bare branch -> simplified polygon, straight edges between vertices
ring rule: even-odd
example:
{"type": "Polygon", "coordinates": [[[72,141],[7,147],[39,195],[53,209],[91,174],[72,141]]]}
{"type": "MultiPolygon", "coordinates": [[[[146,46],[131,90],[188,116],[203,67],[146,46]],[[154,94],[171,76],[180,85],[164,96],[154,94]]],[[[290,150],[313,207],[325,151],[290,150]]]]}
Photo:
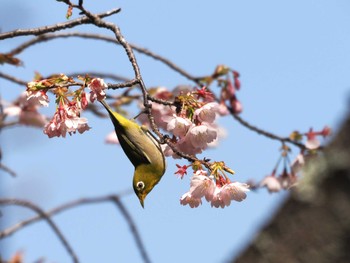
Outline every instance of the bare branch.
{"type": "MultiPolygon", "coordinates": [[[[18,223],[0,232],[0,239],[7,237],[11,235],[25,227],[35,222],[39,221],[43,219],[49,218],[57,214],[66,210],[71,209],[83,205],[89,204],[93,204],[107,202],[113,202],[118,208],[125,219],[130,228],[132,234],[139,250],[144,261],[148,263],[150,260],[145,248],[138,230],[134,221],[124,205],[120,199],[121,196],[126,195],[130,193],[130,191],[127,191],[118,195],[110,195],[98,197],[90,198],[83,198],[71,201],[65,204],[59,206],[43,214],[38,213],[38,215],[31,218],[18,223]]],[[[0,199],[0,204],[2,204],[2,199],[0,199]]]]}
{"type": "Polygon", "coordinates": [[[79,261],[74,251],[60,230],[57,226],[52,220],[49,215],[44,212],[41,208],[28,201],[16,199],[12,199],[2,198],[0,200],[0,205],[13,205],[22,206],[30,209],[37,213],[40,217],[44,219],[50,226],[60,240],[63,245],[66,249],[68,253],[71,257],[73,261],[73,262],[78,263],[79,261]]]}
{"type": "Polygon", "coordinates": [[[132,234],[138,247],[144,262],[149,263],[151,262],[148,255],[144,245],[143,244],[141,237],[136,227],[136,225],[133,221],[131,216],[122,202],[118,196],[113,196],[112,199],[117,206],[124,217],[127,223],[128,223],[132,234]]]}
{"type": "Polygon", "coordinates": [[[20,125],[19,121],[13,121],[9,122],[5,122],[7,123],[3,122],[0,122],[0,130],[4,128],[8,128],[18,126],[16,125],[20,125]]]}
{"type": "Polygon", "coordinates": [[[281,142],[287,142],[292,144],[300,148],[300,149],[304,149],[306,148],[305,145],[296,141],[294,141],[287,137],[281,137],[272,133],[266,131],[257,127],[252,125],[246,121],[242,119],[239,115],[233,113],[233,112],[232,108],[229,108],[229,110],[234,119],[236,120],[245,127],[259,134],[271,139],[280,141],[281,142]]]}
{"type": "Polygon", "coordinates": [[[0,164],[0,169],[3,170],[9,174],[13,177],[16,177],[16,174],[13,170],[1,163],[0,164]]]}
{"type": "Polygon", "coordinates": [[[27,84],[27,82],[12,76],[4,73],[0,72],[0,78],[4,78],[4,79],[8,80],[17,84],[26,86],[27,84]]]}
{"type": "Polygon", "coordinates": [[[175,106],[174,103],[175,102],[172,102],[165,100],[157,98],[155,98],[150,95],[148,95],[148,99],[151,101],[161,104],[171,106],[175,106]]]}
{"type": "MultiPolygon", "coordinates": [[[[107,78],[117,81],[122,81],[126,82],[130,81],[130,79],[126,77],[110,73],[98,72],[92,71],[88,71],[90,72],[81,72],[67,73],[66,75],[74,77],[82,76],[87,75],[95,77],[99,77],[104,79],[107,78]]],[[[47,36],[46,34],[45,36],[47,36]]]]}
{"type": "MultiPolygon", "coordinates": [[[[7,32],[0,34],[0,40],[16,37],[20,36],[33,35],[39,35],[44,34],[49,32],[53,32],[69,28],[72,28],[79,25],[84,24],[88,24],[93,22],[90,17],[86,16],[85,16],[67,22],[59,23],[53,25],[40,27],[39,28],[25,29],[18,29],[13,31],[7,32]]],[[[95,15],[98,19],[105,17],[110,16],[117,13],[121,10],[119,7],[118,9],[114,9],[106,12],[95,15]]]]}
{"type": "Polygon", "coordinates": [[[135,79],[122,83],[112,84],[108,84],[108,88],[111,89],[116,89],[128,87],[132,87],[132,86],[140,84],[138,83],[140,82],[136,79],[135,79]]]}
{"type": "MultiPolygon", "coordinates": [[[[90,39],[102,40],[107,42],[114,43],[119,45],[120,44],[117,39],[103,35],[99,34],[88,33],[74,32],[64,32],[66,33],[48,34],[39,36],[26,42],[9,52],[9,54],[15,55],[21,52],[27,48],[35,44],[52,40],[58,38],[63,38],[76,37],[90,39]]],[[[199,79],[193,76],[169,60],[147,49],[134,44],[129,43],[130,47],[136,51],[140,53],[148,56],[163,63],[172,69],[176,72],[199,85],[200,83],[199,79]]]]}
{"type": "MultiPolygon", "coordinates": [[[[296,141],[294,141],[287,137],[282,137],[274,134],[270,132],[266,131],[251,124],[238,115],[239,114],[234,113],[234,111],[231,106],[226,105],[226,106],[230,113],[232,117],[236,120],[243,126],[250,130],[255,132],[268,138],[279,141],[282,143],[288,142],[300,148],[301,149],[306,149],[305,145],[296,141]]],[[[211,93],[213,94],[214,98],[218,103],[219,101],[219,100],[216,95],[212,92],[211,93]]]]}
{"type": "MultiPolygon", "coordinates": [[[[58,38],[78,37],[82,38],[102,40],[120,45],[119,41],[114,38],[98,34],[85,33],[75,32],[68,32],[66,33],[48,34],[40,36],[29,41],[23,44],[10,52],[10,54],[16,54],[23,51],[26,48],[32,45],[42,42],[52,40],[58,38]]],[[[181,75],[192,81],[198,85],[201,85],[200,78],[193,76],[169,60],[159,55],[144,48],[138,46],[134,44],[129,43],[129,46],[136,51],[151,57],[163,63],[181,75]]],[[[234,114],[232,108],[228,107],[229,110],[234,119],[238,121],[242,125],[250,130],[254,131],[271,139],[280,141],[281,142],[287,142],[292,144],[302,149],[306,147],[302,144],[294,141],[287,137],[282,137],[274,134],[252,125],[245,120],[241,116],[234,114]]],[[[172,105],[172,103],[158,100],[154,98],[147,94],[147,99],[166,105],[172,105]]],[[[109,84],[110,88],[114,89],[129,86],[124,84],[117,84],[113,85],[109,84]]],[[[138,81],[136,78],[131,84],[135,85],[138,81]]],[[[217,102],[219,100],[216,98],[217,102]]]]}

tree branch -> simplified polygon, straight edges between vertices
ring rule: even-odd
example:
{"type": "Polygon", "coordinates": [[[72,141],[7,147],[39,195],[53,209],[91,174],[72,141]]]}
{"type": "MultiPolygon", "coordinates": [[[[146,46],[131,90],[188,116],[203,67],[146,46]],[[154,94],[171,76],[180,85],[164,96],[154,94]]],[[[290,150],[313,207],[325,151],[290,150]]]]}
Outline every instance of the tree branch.
{"type": "Polygon", "coordinates": [[[26,86],[27,84],[27,82],[22,80],[10,75],[0,72],[0,78],[2,78],[10,81],[20,85],[26,86]]]}
{"type": "Polygon", "coordinates": [[[133,236],[138,247],[142,257],[145,263],[149,263],[151,262],[148,255],[144,245],[143,244],[141,237],[136,227],[136,225],[133,221],[131,216],[124,205],[123,204],[118,196],[112,196],[112,200],[117,206],[124,217],[126,221],[129,225],[130,230],[133,236]]]}
{"type": "MultiPolygon", "coordinates": [[[[49,32],[53,32],[74,27],[83,24],[88,24],[93,22],[90,17],[85,16],[67,22],[59,23],[52,25],[29,29],[18,29],[13,31],[7,32],[0,34],[0,40],[16,37],[20,36],[33,35],[39,35],[44,34],[49,32]]],[[[102,13],[98,14],[95,16],[99,19],[101,18],[110,16],[117,13],[121,11],[120,7],[119,9],[115,9],[102,13]]]]}
{"type": "Polygon", "coordinates": [[[71,246],[63,235],[59,228],[57,226],[52,220],[49,215],[44,212],[41,208],[28,201],[16,199],[12,199],[2,198],[0,200],[0,205],[13,205],[25,207],[30,209],[37,213],[38,215],[46,221],[55,233],[60,240],[63,246],[64,246],[68,253],[71,257],[73,261],[73,262],[78,263],[79,261],[74,251],[71,246]]]}
{"type": "Polygon", "coordinates": [[[233,113],[233,112],[232,108],[228,107],[228,108],[231,113],[232,117],[245,127],[249,129],[250,130],[254,131],[257,133],[273,140],[276,140],[282,142],[282,143],[287,142],[292,144],[300,148],[301,149],[306,149],[305,145],[296,141],[294,141],[287,137],[282,137],[274,134],[270,132],[264,130],[255,126],[254,126],[243,119],[238,115],[233,113]]]}
{"type": "Polygon", "coordinates": [[[126,77],[110,73],[98,72],[92,71],[88,71],[90,72],[76,72],[65,74],[68,76],[76,77],[81,76],[87,75],[96,77],[103,78],[103,79],[108,78],[117,81],[121,81],[126,82],[130,81],[130,79],[126,77]]]}
{"type": "Polygon", "coordinates": [[[0,169],[6,172],[12,176],[12,177],[16,177],[16,173],[11,169],[0,162],[0,169]]]}
{"type": "MultiPolygon", "coordinates": [[[[0,232],[0,239],[10,236],[16,232],[31,224],[39,221],[43,219],[49,218],[59,213],[82,205],[99,203],[108,202],[112,202],[116,205],[119,210],[129,226],[131,232],[143,260],[147,263],[151,262],[141,238],[140,234],[138,230],[134,221],[126,208],[120,199],[121,196],[131,193],[128,191],[118,195],[110,195],[98,197],[88,198],[83,198],[71,201],[46,212],[43,214],[38,213],[38,215],[28,219],[20,222],[0,232]]],[[[3,199],[0,199],[0,204],[2,204],[1,201],[3,199]]]]}
{"type": "MultiPolygon", "coordinates": [[[[119,44],[121,43],[115,38],[98,34],[75,32],[68,32],[66,33],[48,34],[40,36],[24,43],[20,46],[16,48],[9,52],[10,54],[14,55],[19,53],[30,46],[38,43],[60,38],[79,37],[81,38],[101,40],[112,43],[119,44]]],[[[171,61],[149,50],[130,43],[127,43],[132,49],[142,54],[146,55],[155,59],[163,63],[176,72],[198,85],[201,85],[200,78],[195,77],[171,61]]],[[[227,107],[234,119],[242,125],[250,130],[255,132],[268,138],[282,142],[287,142],[292,144],[302,149],[305,149],[305,146],[301,143],[294,141],[287,137],[282,137],[254,126],[245,120],[240,116],[234,113],[231,107],[227,107]]],[[[109,84],[109,88],[116,89],[122,87],[127,87],[131,85],[137,85],[139,80],[136,77],[134,80],[129,82],[117,84],[109,84]]],[[[149,100],[161,103],[165,105],[172,105],[172,103],[167,103],[153,98],[147,94],[148,101],[149,100]]],[[[157,134],[161,139],[161,135],[157,133],[157,134]]],[[[217,102],[219,100],[216,98],[217,102]]]]}

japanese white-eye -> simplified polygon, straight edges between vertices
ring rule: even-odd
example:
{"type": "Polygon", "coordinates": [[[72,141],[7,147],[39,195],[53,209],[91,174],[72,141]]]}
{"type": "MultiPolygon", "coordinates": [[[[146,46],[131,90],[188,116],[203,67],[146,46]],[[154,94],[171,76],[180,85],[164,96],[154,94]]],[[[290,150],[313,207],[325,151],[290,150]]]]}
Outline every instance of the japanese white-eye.
{"type": "Polygon", "coordinates": [[[117,137],[123,150],[135,168],[133,179],[133,188],[143,208],[144,206],[144,201],[147,195],[151,192],[154,187],[161,179],[165,171],[166,165],[164,154],[159,143],[145,126],[141,126],[134,121],[126,118],[120,114],[112,110],[106,102],[103,99],[101,102],[108,112],[114,126],[117,137]]]}

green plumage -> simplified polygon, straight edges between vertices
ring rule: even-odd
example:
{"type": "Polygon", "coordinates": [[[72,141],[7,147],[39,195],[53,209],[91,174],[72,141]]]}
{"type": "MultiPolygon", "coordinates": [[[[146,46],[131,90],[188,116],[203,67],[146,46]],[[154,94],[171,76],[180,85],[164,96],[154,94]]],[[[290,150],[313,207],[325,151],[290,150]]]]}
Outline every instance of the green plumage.
{"type": "Polygon", "coordinates": [[[134,191],[140,200],[142,207],[144,199],[147,195],[160,180],[164,173],[166,165],[165,162],[165,157],[159,144],[152,136],[149,130],[145,127],[138,125],[135,121],[129,120],[118,113],[111,110],[111,109],[105,101],[101,101],[102,104],[108,112],[115,128],[115,131],[121,146],[129,159],[135,168],[133,183],[134,191]],[[144,186],[141,188],[142,182],[144,186]]]}

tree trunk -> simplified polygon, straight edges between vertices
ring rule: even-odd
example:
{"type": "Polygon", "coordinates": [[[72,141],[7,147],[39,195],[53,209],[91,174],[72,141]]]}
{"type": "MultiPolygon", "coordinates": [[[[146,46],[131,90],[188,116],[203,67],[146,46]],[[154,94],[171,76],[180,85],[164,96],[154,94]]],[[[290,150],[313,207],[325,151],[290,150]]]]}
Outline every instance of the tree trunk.
{"type": "Polygon", "coordinates": [[[319,263],[326,262],[350,262],[350,113],[346,120],[332,142],[327,147],[321,157],[314,160],[306,167],[302,181],[281,207],[272,220],[264,228],[238,258],[232,260],[231,262],[281,262],[285,263],[294,262],[315,262],[319,263]]]}

